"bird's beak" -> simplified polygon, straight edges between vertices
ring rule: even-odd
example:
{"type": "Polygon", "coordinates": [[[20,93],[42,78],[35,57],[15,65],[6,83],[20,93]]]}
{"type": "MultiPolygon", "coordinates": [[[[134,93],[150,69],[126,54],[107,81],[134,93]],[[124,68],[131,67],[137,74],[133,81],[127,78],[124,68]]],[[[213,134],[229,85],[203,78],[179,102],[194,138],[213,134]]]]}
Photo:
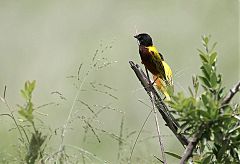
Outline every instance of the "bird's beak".
{"type": "Polygon", "coordinates": [[[134,38],[138,39],[137,40],[138,45],[140,45],[139,39],[137,34],[136,36],[135,34],[134,38]]]}

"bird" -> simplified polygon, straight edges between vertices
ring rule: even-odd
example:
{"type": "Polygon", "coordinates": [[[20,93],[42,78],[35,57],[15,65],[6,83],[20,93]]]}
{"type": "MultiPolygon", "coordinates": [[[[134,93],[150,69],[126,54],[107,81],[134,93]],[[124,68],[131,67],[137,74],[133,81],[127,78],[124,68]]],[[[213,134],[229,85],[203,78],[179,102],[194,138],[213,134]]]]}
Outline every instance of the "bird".
{"type": "Polygon", "coordinates": [[[146,68],[148,70],[152,73],[154,82],[155,83],[158,90],[165,95],[165,99],[169,101],[170,100],[171,100],[170,96],[167,90],[167,89],[170,85],[172,88],[173,84],[172,71],[170,67],[165,61],[162,54],[161,54],[153,44],[152,38],[151,38],[149,34],[145,33],[140,33],[140,34],[133,36],[138,40],[139,46],[139,52],[142,63],[146,68]]]}

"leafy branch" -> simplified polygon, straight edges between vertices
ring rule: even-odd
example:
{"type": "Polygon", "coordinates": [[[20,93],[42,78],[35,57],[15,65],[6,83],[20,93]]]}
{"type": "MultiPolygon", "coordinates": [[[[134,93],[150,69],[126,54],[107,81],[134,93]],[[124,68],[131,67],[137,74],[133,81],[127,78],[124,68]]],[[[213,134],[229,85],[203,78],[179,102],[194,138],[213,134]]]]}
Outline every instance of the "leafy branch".
{"type": "MultiPolygon", "coordinates": [[[[222,78],[221,74],[217,73],[216,63],[217,59],[217,53],[215,50],[216,42],[209,49],[209,44],[210,36],[203,36],[202,39],[205,51],[198,50],[202,63],[201,69],[202,71],[202,75],[195,78],[195,83],[200,78],[200,83],[203,89],[203,93],[199,94],[199,96],[194,98],[193,96],[187,98],[180,94],[174,97],[171,105],[177,112],[180,117],[179,119],[182,123],[181,129],[185,132],[184,133],[192,138],[187,147],[181,159],[180,163],[186,163],[191,156],[198,156],[198,159],[194,162],[209,163],[210,161],[213,163],[240,163],[240,156],[239,149],[240,151],[239,134],[240,136],[239,116],[240,112],[239,107],[236,108],[229,104],[234,95],[239,91],[240,81],[235,85],[225,97],[224,94],[224,87],[222,87],[222,78]],[[197,150],[197,144],[199,148],[197,150]]],[[[196,87],[195,92],[197,93],[196,87]]]]}
{"type": "Polygon", "coordinates": [[[34,120],[34,114],[33,116],[34,109],[34,105],[32,101],[32,94],[35,88],[35,81],[29,82],[31,81],[26,81],[25,84],[24,89],[21,90],[21,94],[25,101],[25,104],[23,105],[18,105],[19,109],[18,113],[28,122],[30,123],[34,131],[32,133],[30,141],[28,145],[28,149],[25,158],[27,164],[34,164],[36,160],[40,157],[41,160],[43,158],[42,154],[43,150],[42,146],[45,141],[47,136],[43,135],[42,134],[42,133],[38,131],[35,125],[34,120]]]}

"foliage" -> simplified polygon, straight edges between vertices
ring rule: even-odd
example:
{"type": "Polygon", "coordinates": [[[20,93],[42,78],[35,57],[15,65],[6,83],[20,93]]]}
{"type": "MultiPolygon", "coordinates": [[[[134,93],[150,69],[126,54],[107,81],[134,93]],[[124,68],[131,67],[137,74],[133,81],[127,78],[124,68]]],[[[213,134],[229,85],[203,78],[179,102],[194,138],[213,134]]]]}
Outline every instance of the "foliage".
{"type": "MultiPolygon", "coordinates": [[[[26,143],[25,143],[28,150],[27,149],[27,153],[25,157],[26,163],[30,164],[34,164],[35,162],[39,157],[42,158],[42,153],[43,151],[42,146],[45,140],[46,140],[46,136],[42,135],[42,133],[37,130],[34,123],[34,115],[33,117],[34,106],[32,100],[32,94],[35,87],[35,81],[29,82],[31,81],[26,81],[25,84],[24,89],[21,90],[21,94],[24,99],[25,99],[25,103],[23,106],[19,105],[18,104],[19,109],[19,113],[26,121],[30,123],[33,129],[33,131],[31,135],[31,140],[26,143]]],[[[28,141],[28,139],[27,134],[25,133],[27,138],[28,141]]],[[[23,127],[24,133],[25,131],[25,129],[23,127]]]]}
{"type": "Polygon", "coordinates": [[[32,124],[33,124],[33,108],[32,97],[32,93],[35,87],[35,81],[32,82],[28,81],[26,82],[25,83],[24,89],[21,90],[21,94],[24,99],[25,99],[26,103],[24,106],[22,106],[18,105],[19,109],[18,113],[22,116],[28,121],[32,124]]]}
{"type": "Polygon", "coordinates": [[[199,143],[193,157],[194,162],[199,163],[220,163],[240,163],[240,127],[239,123],[240,119],[239,114],[240,114],[240,110],[239,106],[235,106],[228,104],[223,104],[224,94],[224,88],[222,82],[222,76],[217,71],[216,63],[217,59],[217,53],[215,50],[216,42],[210,47],[210,36],[203,36],[202,39],[205,51],[199,50],[198,49],[202,64],[201,68],[202,74],[198,76],[194,76],[192,79],[193,83],[193,88],[189,88],[190,96],[186,96],[182,91],[172,96],[172,99],[169,103],[172,108],[175,109],[174,114],[178,115],[178,119],[181,124],[181,133],[191,137],[195,134],[198,134],[199,143]]]}

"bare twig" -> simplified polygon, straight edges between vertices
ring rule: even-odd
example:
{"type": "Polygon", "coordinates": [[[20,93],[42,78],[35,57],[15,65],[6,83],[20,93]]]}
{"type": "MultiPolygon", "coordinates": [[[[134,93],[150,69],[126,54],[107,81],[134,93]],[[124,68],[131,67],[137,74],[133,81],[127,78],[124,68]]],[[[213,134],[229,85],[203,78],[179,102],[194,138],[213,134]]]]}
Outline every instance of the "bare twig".
{"type": "Polygon", "coordinates": [[[134,150],[137,142],[140,136],[141,132],[142,132],[145,125],[152,112],[152,109],[147,116],[147,117],[141,127],[139,131],[135,141],[131,150],[130,156],[129,159],[130,164],[131,162],[131,161],[133,153],[134,150]]]}
{"type": "MultiPolygon", "coordinates": [[[[11,107],[8,103],[6,97],[7,86],[5,85],[4,89],[4,93],[3,95],[5,96],[1,97],[0,96],[1,101],[5,104],[10,113],[11,114],[0,114],[2,115],[6,115],[12,118],[14,122],[14,125],[15,123],[17,129],[18,129],[20,136],[21,139],[24,143],[24,139],[21,129],[20,131],[20,127],[18,123],[16,118],[14,117],[13,112],[11,107]]],[[[24,144],[26,148],[28,147],[26,146],[28,145],[24,144]]],[[[27,135],[25,134],[27,136],[24,136],[28,139],[27,135]]]]}
{"type": "Polygon", "coordinates": [[[5,99],[6,95],[6,91],[7,87],[5,84],[4,90],[3,99],[5,99]]]}
{"type": "Polygon", "coordinates": [[[158,136],[159,142],[162,155],[163,161],[164,164],[167,164],[165,155],[164,151],[165,153],[164,147],[161,136],[159,125],[157,115],[157,111],[155,107],[155,97],[153,93],[151,91],[151,95],[152,107],[154,109],[152,109],[154,113],[155,120],[158,136]]]}
{"type": "Polygon", "coordinates": [[[122,138],[123,138],[124,122],[124,115],[122,115],[122,117],[120,127],[119,138],[120,138],[118,142],[118,148],[119,146],[117,158],[120,162],[121,158],[120,160],[121,157],[121,153],[123,144],[122,138]]]}
{"type": "Polygon", "coordinates": [[[156,107],[162,116],[162,117],[166,123],[166,124],[175,135],[182,144],[184,146],[188,145],[188,141],[189,142],[185,136],[179,133],[178,134],[179,125],[177,121],[175,119],[171,114],[168,109],[168,108],[162,100],[161,98],[155,89],[152,85],[149,85],[149,81],[147,77],[140,67],[136,64],[134,62],[130,61],[131,68],[133,69],[136,75],[140,81],[146,91],[150,97],[151,99],[151,93],[154,95],[155,99],[155,101],[154,102],[156,107]]]}
{"type": "MultiPolygon", "coordinates": [[[[153,92],[150,92],[150,96],[149,94],[152,104],[152,111],[154,112],[154,116],[157,130],[158,137],[159,141],[160,149],[161,155],[162,153],[163,163],[165,164],[167,163],[166,160],[164,147],[161,136],[159,125],[157,114],[156,108],[155,105],[156,104],[155,101],[156,100],[155,96],[153,92]]],[[[148,71],[146,67],[145,66],[145,70],[147,75],[148,83],[151,84],[151,83],[148,71]]]]}
{"type": "Polygon", "coordinates": [[[77,75],[77,79],[80,80],[80,71],[82,67],[83,63],[81,63],[78,69],[77,75]]]}
{"type": "Polygon", "coordinates": [[[91,158],[96,160],[101,163],[109,163],[109,162],[102,159],[98,157],[94,154],[80,147],[78,147],[74,145],[65,145],[68,147],[74,149],[78,151],[85,156],[87,156],[91,158]]]}
{"type": "Polygon", "coordinates": [[[84,119],[85,120],[83,120],[85,124],[89,127],[98,141],[100,144],[101,142],[101,141],[99,137],[93,127],[89,122],[84,119]]]}
{"type": "Polygon", "coordinates": [[[97,116],[92,108],[85,102],[81,100],[76,100],[80,102],[85,106],[93,113],[96,118],[97,116]]]}
{"type": "Polygon", "coordinates": [[[58,152],[61,152],[64,146],[63,143],[64,145],[64,140],[66,132],[68,128],[70,121],[71,120],[73,111],[79,96],[81,90],[87,78],[87,75],[86,75],[80,84],[78,89],[75,94],[73,101],[71,105],[69,113],[64,125],[63,126],[61,134],[61,139],[59,147],[58,152]]]}
{"type": "Polygon", "coordinates": [[[207,127],[207,125],[204,125],[200,126],[200,127],[197,133],[193,135],[192,139],[191,140],[185,150],[184,155],[183,153],[182,157],[180,161],[180,164],[185,164],[187,161],[192,155],[192,154],[198,143],[200,138],[201,138],[203,133],[204,133],[204,129],[208,128],[207,127]]]}
{"type": "Polygon", "coordinates": [[[199,139],[198,137],[194,135],[192,139],[189,143],[185,150],[185,151],[180,161],[180,164],[185,164],[187,161],[192,155],[193,151],[195,148],[199,140],[199,139]]]}
{"type": "Polygon", "coordinates": [[[237,84],[236,83],[232,89],[231,88],[229,92],[223,100],[222,105],[225,105],[229,103],[236,93],[240,91],[240,80],[237,84]]]}

